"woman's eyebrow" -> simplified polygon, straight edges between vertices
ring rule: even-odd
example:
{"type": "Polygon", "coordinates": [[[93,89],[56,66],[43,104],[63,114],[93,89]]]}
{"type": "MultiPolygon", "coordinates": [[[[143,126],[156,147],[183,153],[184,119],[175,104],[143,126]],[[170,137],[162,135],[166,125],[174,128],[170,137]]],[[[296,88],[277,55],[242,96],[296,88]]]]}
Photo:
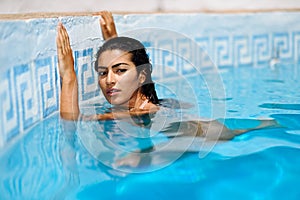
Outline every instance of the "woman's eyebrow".
{"type": "Polygon", "coordinates": [[[114,68],[121,66],[119,65],[125,65],[129,66],[129,64],[127,63],[118,63],[114,65],[111,67],[114,68]]]}
{"type": "MultiPolygon", "coordinates": [[[[121,66],[119,65],[125,65],[129,66],[129,64],[127,63],[118,63],[114,65],[111,67],[114,68],[121,66]]],[[[100,69],[105,70],[109,67],[103,66],[97,66],[97,69],[95,70],[100,70],[98,69],[102,70],[100,69]]]]}
{"type": "Polygon", "coordinates": [[[96,69],[97,72],[99,69],[106,70],[108,68],[104,66],[97,66],[96,69]]]}

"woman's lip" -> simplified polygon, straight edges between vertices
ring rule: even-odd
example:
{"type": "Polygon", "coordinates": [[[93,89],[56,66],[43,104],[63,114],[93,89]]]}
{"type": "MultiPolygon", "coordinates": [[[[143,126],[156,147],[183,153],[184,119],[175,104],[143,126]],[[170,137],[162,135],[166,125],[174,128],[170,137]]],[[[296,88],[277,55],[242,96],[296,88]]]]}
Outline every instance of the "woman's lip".
{"type": "Polygon", "coordinates": [[[113,88],[111,89],[107,89],[106,92],[109,96],[112,96],[121,91],[121,90],[113,88]]]}

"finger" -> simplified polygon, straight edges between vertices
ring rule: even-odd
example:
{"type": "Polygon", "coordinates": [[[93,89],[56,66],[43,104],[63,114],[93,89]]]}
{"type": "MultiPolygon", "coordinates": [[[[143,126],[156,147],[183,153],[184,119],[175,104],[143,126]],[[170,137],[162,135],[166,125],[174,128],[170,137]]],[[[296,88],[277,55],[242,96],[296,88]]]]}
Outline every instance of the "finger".
{"type": "Polygon", "coordinates": [[[61,25],[59,31],[59,39],[61,46],[60,45],[62,55],[65,55],[66,50],[65,52],[66,45],[65,38],[64,30],[64,27],[65,26],[61,25]]]}
{"type": "Polygon", "coordinates": [[[105,12],[106,22],[107,24],[111,24],[115,21],[113,21],[113,17],[111,12],[107,11],[108,12],[105,12]]]}
{"type": "Polygon", "coordinates": [[[103,11],[102,10],[101,15],[104,19],[106,22],[107,16],[107,11],[103,11]]]}
{"type": "Polygon", "coordinates": [[[102,31],[102,34],[106,34],[104,33],[107,32],[106,20],[104,12],[101,12],[100,14],[99,21],[100,27],[102,31]]]}
{"type": "Polygon", "coordinates": [[[113,16],[111,12],[108,12],[106,13],[107,17],[107,21],[111,23],[112,21],[113,23],[113,16]]]}
{"type": "Polygon", "coordinates": [[[93,15],[98,15],[99,17],[99,23],[102,29],[102,27],[106,24],[105,13],[104,15],[105,11],[103,11],[99,12],[93,13],[93,15]]]}
{"type": "Polygon", "coordinates": [[[58,24],[57,29],[57,33],[56,42],[58,53],[63,53],[63,41],[62,37],[61,24],[58,24]]]}
{"type": "Polygon", "coordinates": [[[56,40],[56,44],[58,49],[61,45],[60,42],[60,27],[58,23],[56,30],[57,28],[56,32],[57,30],[56,40]]]}
{"type": "Polygon", "coordinates": [[[106,24],[106,23],[102,16],[101,17],[100,15],[99,20],[101,26],[105,26],[106,24]]]}
{"type": "Polygon", "coordinates": [[[99,20],[100,24],[100,27],[102,31],[103,36],[106,36],[108,34],[109,30],[107,25],[107,21],[106,17],[104,13],[101,14],[103,15],[101,15],[99,20]]]}
{"type": "Polygon", "coordinates": [[[101,16],[102,16],[106,24],[110,24],[112,20],[112,16],[111,12],[107,11],[103,11],[101,16]]]}
{"type": "Polygon", "coordinates": [[[68,52],[70,49],[70,45],[69,36],[67,32],[67,31],[63,25],[62,28],[62,36],[64,48],[63,49],[64,53],[68,53],[68,52]]]}

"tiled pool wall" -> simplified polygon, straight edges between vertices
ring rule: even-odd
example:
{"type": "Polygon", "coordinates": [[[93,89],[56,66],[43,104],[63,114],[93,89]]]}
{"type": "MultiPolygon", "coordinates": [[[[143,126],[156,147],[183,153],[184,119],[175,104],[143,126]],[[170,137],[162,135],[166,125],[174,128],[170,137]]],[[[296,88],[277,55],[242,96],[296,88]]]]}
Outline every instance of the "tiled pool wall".
{"type": "MultiPolygon", "coordinates": [[[[281,62],[300,63],[300,12],[268,12],[266,13],[213,14],[146,14],[114,15],[119,35],[125,35],[141,37],[142,42],[150,49],[149,54],[153,63],[172,68],[182,74],[194,73],[192,70],[168,52],[150,51],[156,48],[165,49],[188,57],[184,59],[191,59],[193,64],[202,69],[208,69],[214,67],[210,59],[218,68],[251,66],[255,67],[268,66],[272,57],[277,56],[281,62]],[[201,49],[211,58],[199,56],[201,49]],[[192,59],[190,53],[196,52],[192,59]],[[195,48],[194,44],[199,44],[195,48]]],[[[75,68],[79,78],[79,97],[81,102],[89,101],[99,94],[97,86],[97,79],[92,66],[97,49],[102,42],[100,30],[97,17],[89,16],[68,17],[19,20],[0,20],[0,64],[0,98],[1,102],[0,115],[0,148],[4,147],[16,138],[24,134],[39,122],[58,111],[59,105],[60,82],[57,69],[57,62],[55,41],[57,21],[61,20],[65,25],[70,35],[75,58],[75,68]]],[[[173,75],[163,68],[154,74],[155,79],[161,79],[173,75]]]]}

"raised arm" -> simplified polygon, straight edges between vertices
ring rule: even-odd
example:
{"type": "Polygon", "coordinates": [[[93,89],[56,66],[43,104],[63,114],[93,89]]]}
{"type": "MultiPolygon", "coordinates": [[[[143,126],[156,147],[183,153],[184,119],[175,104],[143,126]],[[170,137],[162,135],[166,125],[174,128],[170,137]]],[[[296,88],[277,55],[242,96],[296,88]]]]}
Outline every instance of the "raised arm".
{"type": "MultiPolygon", "coordinates": [[[[74,62],[73,53],[71,48],[68,34],[66,29],[60,21],[57,27],[57,33],[56,42],[57,48],[58,64],[59,72],[62,84],[60,100],[60,114],[63,119],[70,120],[77,120],[80,114],[78,99],[78,86],[76,74],[74,68],[74,62]]],[[[121,113],[116,115],[112,113],[108,114],[101,114],[93,116],[81,116],[85,119],[107,120],[121,117],[121,118],[130,116],[129,113],[121,113]]]]}
{"type": "Polygon", "coordinates": [[[68,33],[60,21],[57,28],[57,35],[56,40],[57,50],[58,62],[59,72],[62,83],[60,102],[60,114],[63,119],[70,120],[76,120],[80,114],[78,102],[78,86],[76,74],[74,68],[74,62],[73,53],[71,48],[68,33]]]}
{"type": "Polygon", "coordinates": [[[102,11],[94,14],[95,15],[99,15],[100,17],[100,18],[99,22],[102,33],[103,39],[106,40],[111,39],[109,38],[117,37],[117,33],[116,28],[113,17],[111,12],[107,11],[102,11]]]}

